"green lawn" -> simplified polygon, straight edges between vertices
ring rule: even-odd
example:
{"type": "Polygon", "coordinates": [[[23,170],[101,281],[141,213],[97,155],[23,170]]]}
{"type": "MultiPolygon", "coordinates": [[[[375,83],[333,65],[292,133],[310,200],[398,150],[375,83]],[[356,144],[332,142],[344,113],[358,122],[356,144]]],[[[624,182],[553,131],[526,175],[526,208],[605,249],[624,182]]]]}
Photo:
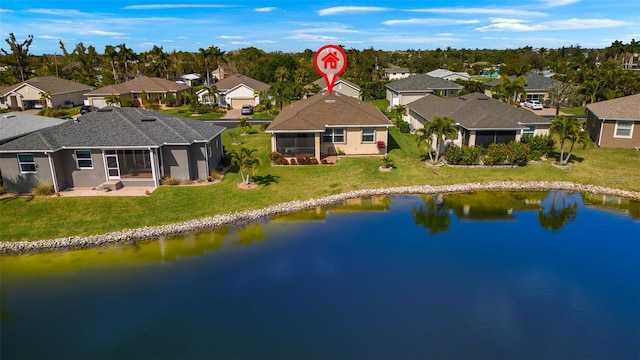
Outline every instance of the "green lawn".
{"type": "Polygon", "coordinates": [[[159,112],[167,114],[176,116],[180,116],[195,119],[215,119],[220,118],[226,114],[223,112],[212,112],[204,113],[197,115],[193,115],[190,110],[188,105],[181,105],[183,106],[172,107],[159,110],[159,112]]]}
{"type": "Polygon", "coordinates": [[[260,133],[236,137],[243,145],[233,146],[230,133],[241,131],[236,129],[223,133],[223,141],[228,151],[244,146],[258,150],[262,161],[254,180],[262,185],[256,190],[240,190],[235,185],[241,179],[236,169],[231,169],[221,183],[205,186],[161,187],[148,197],[34,198],[5,199],[0,202],[0,237],[1,241],[32,240],[77,235],[99,234],[120,229],[164,224],[225,213],[259,208],[283,202],[313,198],[359,189],[425,184],[436,185],[489,181],[572,181],[640,192],[640,152],[629,149],[609,149],[592,147],[587,150],[575,150],[576,160],[572,169],[562,170],[551,166],[550,162],[531,164],[523,167],[502,169],[476,168],[472,169],[443,167],[435,169],[427,167],[419,158],[419,153],[412,135],[400,133],[392,127],[389,142],[389,155],[398,167],[390,173],[381,173],[376,169],[382,164],[378,158],[359,157],[343,158],[335,165],[311,166],[271,166],[268,158],[270,138],[268,134],[260,133]]]}

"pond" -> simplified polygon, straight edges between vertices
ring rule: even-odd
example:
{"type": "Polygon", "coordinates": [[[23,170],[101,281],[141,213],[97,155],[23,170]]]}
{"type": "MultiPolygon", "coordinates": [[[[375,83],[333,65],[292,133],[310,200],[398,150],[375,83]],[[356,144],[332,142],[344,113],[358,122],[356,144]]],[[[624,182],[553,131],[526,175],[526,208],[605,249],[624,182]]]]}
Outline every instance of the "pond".
{"type": "Polygon", "coordinates": [[[601,195],[553,192],[485,192],[469,194],[377,197],[350,200],[340,205],[271,218],[263,222],[135,244],[65,252],[2,257],[0,358],[477,358],[640,358],[640,202],[601,195]]]}

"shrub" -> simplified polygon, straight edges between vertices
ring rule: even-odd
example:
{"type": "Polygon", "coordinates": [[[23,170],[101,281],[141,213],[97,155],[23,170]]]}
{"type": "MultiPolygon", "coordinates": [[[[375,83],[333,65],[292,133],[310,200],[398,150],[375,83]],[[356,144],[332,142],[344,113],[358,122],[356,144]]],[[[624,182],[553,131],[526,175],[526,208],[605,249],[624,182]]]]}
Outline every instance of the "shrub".
{"type": "Polygon", "coordinates": [[[280,165],[289,165],[289,161],[285,158],[282,158],[280,162],[280,165]]]}
{"type": "Polygon", "coordinates": [[[37,186],[33,191],[33,195],[38,196],[48,196],[52,195],[55,191],[54,185],[51,183],[42,183],[37,186]]]}
{"type": "Polygon", "coordinates": [[[293,165],[298,165],[296,160],[295,158],[291,158],[290,160],[290,164],[293,165]]]}
{"type": "Polygon", "coordinates": [[[281,164],[283,157],[281,153],[276,151],[274,151],[269,154],[269,158],[272,162],[272,164],[276,165],[281,164]]]}
{"type": "Polygon", "coordinates": [[[529,145],[520,142],[512,141],[507,145],[508,149],[508,162],[514,165],[522,166],[525,165],[530,158],[531,154],[531,150],[529,145]]]}
{"type": "Polygon", "coordinates": [[[555,148],[555,142],[552,136],[546,135],[530,136],[532,135],[526,135],[522,137],[521,142],[530,146],[531,152],[529,158],[531,160],[540,158],[544,156],[548,156],[555,148]]]}
{"type": "Polygon", "coordinates": [[[507,155],[508,150],[507,145],[503,143],[493,143],[489,145],[489,146],[483,158],[483,162],[485,165],[489,165],[506,164],[508,157],[508,153],[507,155]]]}
{"type": "Polygon", "coordinates": [[[263,132],[265,131],[270,124],[271,123],[263,123],[261,124],[260,125],[260,131],[263,132]]]}
{"type": "Polygon", "coordinates": [[[0,195],[5,194],[7,192],[6,189],[3,184],[0,184],[0,195]]]}
{"type": "Polygon", "coordinates": [[[454,145],[447,147],[444,155],[447,162],[456,165],[474,165],[478,164],[482,156],[483,148],[479,146],[475,147],[459,147],[454,145]]]}
{"type": "Polygon", "coordinates": [[[483,159],[484,164],[488,165],[509,164],[521,166],[526,164],[529,159],[531,151],[529,145],[514,141],[507,144],[501,143],[494,143],[490,145],[483,159]]]}
{"type": "Polygon", "coordinates": [[[400,120],[396,122],[396,125],[401,133],[410,133],[410,127],[408,123],[404,121],[400,120]]]}
{"type": "Polygon", "coordinates": [[[181,182],[180,179],[170,176],[168,177],[166,177],[161,180],[161,185],[166,185],[171,186],[180,185],[181,182]]]}
{"type": "Polygon", "coordinates": [[[308,159],[310,165],[318,165],[319,163],[319,161],[314,157],[310,157],[309,160],[308,159]]]}
{"type": "Polygon", "coordinates": [[[134,107],[134,104],[132,99],[128,98],[121,98],[120,103],[122,108],[123,107],[134,107]]]}
{"type": "Polygon", "coordinates": [[[165,105],[169,107],[175,107],[176,105],[176,98],[173,94],[169,94],[160,101],[165,105]]]}
{"type": "Polygon", "coordinates": [[[389,168],[395,168],[395,165],[393,159],[392,159],[388,156],[384,156],[384,157],[379,160],[383,163],[383,165],[384,167],[389,168]]]}
{"type": "Polygon", "coordinates": [[[298,156],[297,155],[296,160],[299,165],[307,165],[307,157],[303,156],[298,156]]]}

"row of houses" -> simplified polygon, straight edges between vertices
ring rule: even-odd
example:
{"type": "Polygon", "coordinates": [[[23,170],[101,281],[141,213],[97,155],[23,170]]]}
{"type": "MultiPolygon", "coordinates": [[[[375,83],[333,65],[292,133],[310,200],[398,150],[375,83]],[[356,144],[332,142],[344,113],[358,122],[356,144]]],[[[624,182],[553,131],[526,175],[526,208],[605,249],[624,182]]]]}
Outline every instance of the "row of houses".
{"type": "MultiPolygon", "coordinates": [[[[98,187],[114,183],[120,186],[158,186],[163,177],[171,176],[183,179],[204,179],[219,166],[224,152],[220,136],[225,129],[213,124],[140,109],[105,106],[74,121],[61,121],[50,123],[40,129],[28,127],[21,111],[0,116],[0,170],[6,188],[13,192],[27,192],[42,182],[53,183],[56,191],[76,187],[98,187]],[[11,126],[23,126],[5,138],[11,126]]],[[[312,156],[320,159],[338,154],[381,156],[388,152],[390,121],[377,107],[359,99],[358,86],[339,78],[332,94],[322,91],[286,106],[265,130],[271,135],[271,148],[287,157],[312,156]]],[[[417,75],[387,84],[388,96],[407,108],[406,119],[415,129],[436,116],[445,116],[455,119],[458,135],[448,141],[460,146],[487,146],[491,143],[518,140],[525,134],[547,134],[550,120],[525,109],[512,106],[480,93],[457,96],[445,79],[434,80],[430,75],[417,75]]],[[[640,125],[640,94],[589,105],[586,128],[598,145],[640,148],[640,132],[635,128],[640,125]]],[[[252,83],[240,75],[224,78],[237,90],[244,87],[255,88],[260,84],[252,83]]],[[[252,89],[251,95],[223,100],[236,106],[245,101],[255,101],[256,89],[252,89]]]]}

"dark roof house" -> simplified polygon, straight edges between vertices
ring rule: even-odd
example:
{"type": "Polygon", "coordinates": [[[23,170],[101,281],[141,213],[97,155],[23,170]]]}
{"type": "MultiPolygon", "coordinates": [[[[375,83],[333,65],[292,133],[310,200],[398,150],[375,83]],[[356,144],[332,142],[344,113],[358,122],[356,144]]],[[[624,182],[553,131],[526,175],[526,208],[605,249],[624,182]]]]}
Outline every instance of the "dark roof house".
{"type": "Polygon", "coordinates": [[[100,108],[108,106],[105,96],[114,95],[131,100],[136,107],[142,105],[142,94],[145,93],[147,97],[154,98],[159,101],[170,95],[174,96],[178,105],[182,103],[182,98],[181,94],[189,90],[190,86],[186,84],[155,77],[141,76],[123,83],[105,86],[85,94],[90,105],[100,108]]]}
{"type": "MultiPolygon", "coordinates": [[[[543,75],[535,73],[526,73],[525,76],[526,80],[525,89],[527,94],[526,98],[522,98],[522,103],[526,100],[538,100],[544,103],[544,99],[548,97],[549,88],[554,84],[559,83],[559,81],[543,75]]],[[[485,83],[485,94],[491,97],[493,93],[492,88],[495,86],[500,84],[500,79],[496,79],[485,83]]],[[[515,80],[517,76],[511,75],[509,77],[511,81],[515,80]]]]}
{"type": "Polygon", "coordinates": [[[423,122],[431,120],[435,116],[448,117],[454,119],[459,130],[458,139],[451,139],[455,144],[461,146],[477,146],[481,145],[485,147],[494,142],[508,142],[514,140],[519,140],[523,132],[529,130],[529,127],[541,126],[543,130],[548,128],[549,120],[524,109],[513,106],[479,93],[473,93],[453,98],[444,99],[433,95],[426,96],[407,105],[411,125],[415,128],[421,127],[423,122]]]}
{"type": "Polygon", "coordinates": [[[294,103],[284,108],[273,121],[265,131],[272,134],[272,149],[279,152],[288,157],[307,155],[313,156],[319,159],[331,155],[342,153],[346,155],[378,155],[386,152],[386,148],[379,145],[388,143],[388,127],[392,126],[388,118],[376,107],[366,102],[338,93],[329,94],[322,93],[294,103]]]}
{"type": "Polygon", "coordinates": [[[239,109],[246,104],[253,106],[260,103],[260,94],[269,90],[270,86],[267,84],[240,74],[235,74],[224,77],[225,78],[215,83],[218,94],[218,105],[221,107],[225,107],[229,106],[234,109],[239,109]]]}
{"type": "Polygon", "coordinates": [[[7,191],[26,192],[41,183],[52,183],[57,191],[67,188],[80,187],[96,187],[110,181],[123,186],[158,186],[163,177],[171,176],[181,179],[206,179],[212,169],[216,169],[222,158],[222,146],[220,136],[225,128],[203,122],[134,108],[107,107],[87,114],[76,120],[29,134],[0,146],[0,168],[7,191]]]}

